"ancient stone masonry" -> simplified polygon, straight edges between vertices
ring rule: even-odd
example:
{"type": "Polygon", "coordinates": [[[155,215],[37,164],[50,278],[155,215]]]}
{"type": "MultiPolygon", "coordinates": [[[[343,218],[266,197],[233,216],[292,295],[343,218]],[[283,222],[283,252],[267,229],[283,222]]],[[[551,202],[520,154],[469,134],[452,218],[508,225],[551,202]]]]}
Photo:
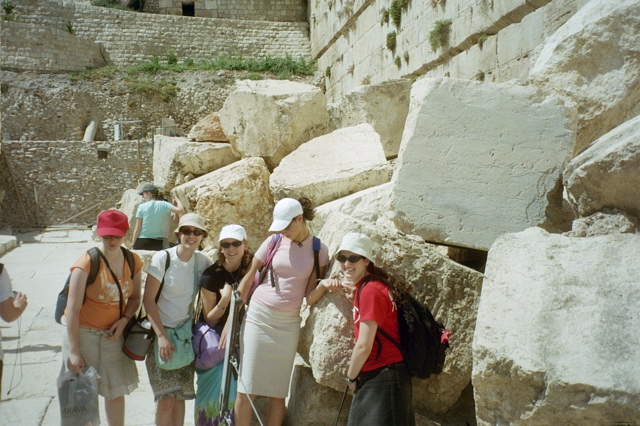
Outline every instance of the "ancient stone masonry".
{"type": "Polygon", "coordinates": [[[356,86],[370,82],[375,83],[410,75],[435,77],[448,76],[467,79],[483,79],[488,81],[503,82],[516,78],[523,79],[527,77],[536,48],[551,34],[587,3],[587,0],[488,1],[450,0],[437,4],[431,1],[413,1],[399,11],[400,21],[397,27],[389,16],[391,0],[316,0],[310,2],[311,56],[318,61],[318,69],[326,72],[327,95],[330,102],[335,102],[356,86]],[[449,36],[443,40],[443,44],[434,51],[430,44],[430,34],[438,22],[451,21],[449,36]],[[391,50],[385,45],[389,33],[394,33],[395,47],[391,50]],[[384,21],[385,10],[388,18],[384,21]]]}
{"type": "Polygon", "coordinates": [[[0,187],[6,190],[2,208],[4,220],[16,227],[57,224],[78,214],[73,223],[93,222],[100,211],[107,208],[114,208],[125,189],[136,187],[139,181],[152,181],[151,167],[152,141],[142,141],[94,142],[90,143],[59,141],[3,142],[0,172],[0,187]],[[138,149],[143,160],[137,165],[138,149]],[[20,204],[15,190],[19,192],[20,204]]]}
{"type": "Polygon", "coordinates": [[[301,0],[193,0],[189,2],[181,0],[156,0],[152,3],[157,3],[157,7],[145,4],[145,11],[155,11],[162,14],[181,15],[194,14],[191,16],[202,17],[265,21],[285,21],[289,22],[306,21],[306,1],[301,0]]]}
{"type": "MultiPolygon", "coordinates": [[[[288,54],[294,57],[309,57],[308,23],[304,22],[281,22],[247,21],[224,19],[208,19],[140,13],[97,7],[84,3],[64,3],[54,0],[40,2],[36,5],[31,1],[24,0],[16,4],[14,24],[2,33],[3,43],[27,56],[14,64],[10,62],[7,66],[17,68],[19,63],[43,63],[42,70],[51,71],[41,57],[43,48],[34,43],[42,37],[43,32],[56,30],[68,31],[68,36],[83,39],[87,42],[102,43],[102,53],[108,63],[120,66],[136,64],[150,59],[153,54],[164,57],[170,49],[183,59],[190,58],[196,60],[207,59],[217,56],[272,57],[282,57],[288,54]],[[11,31],[17,27],[21,31],[11,31]]],[[[90,44],[75,53],[89,55],[96,50],[95,44],[90,44]]],[[[57,70],[78,69],[80,65],[87,66],[84,62],[80,64],[60,64],[57,70]]],[[[65,58],[66,63],[74,60],[74,56],[65,58]]],[[[3,46],[3,62],[5,61],[3,46]]]]}

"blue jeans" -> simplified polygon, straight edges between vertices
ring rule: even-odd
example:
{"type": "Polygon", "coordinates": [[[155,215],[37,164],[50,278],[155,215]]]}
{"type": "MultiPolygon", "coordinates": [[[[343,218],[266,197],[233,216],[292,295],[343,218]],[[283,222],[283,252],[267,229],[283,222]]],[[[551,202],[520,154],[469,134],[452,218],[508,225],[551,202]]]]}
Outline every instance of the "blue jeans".
{"type": "Polygon", "coordinates": [[[400,363],[387,366],[373,372],[362,373],[361,376],[375,376],[360,385],[353,398],[348,419],[348,426],[370,426],[383,425],[408,426],[415,425],[415,417],[412,405],[412,386],[411,379],[404,364],[400,363]]]}

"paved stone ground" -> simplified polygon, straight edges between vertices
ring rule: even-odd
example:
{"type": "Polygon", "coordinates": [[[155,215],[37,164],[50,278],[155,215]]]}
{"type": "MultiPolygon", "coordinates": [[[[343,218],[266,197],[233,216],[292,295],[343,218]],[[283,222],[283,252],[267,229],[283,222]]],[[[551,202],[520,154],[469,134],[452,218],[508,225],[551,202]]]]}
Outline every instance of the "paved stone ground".
{"type": "MultiPolygon", "coordinates": [[[[91,231],[85,228],[61,227],[18,235],[19,245],[0,256],[0,262],[5,264],[11,277],[14,289],[28,294],[29,305],[20,319],[10,324],[0,321],[0,328],[2,332],[2,346],[5,352],[0,409],[0,425],[60,425],[60,420],[56,381],[62,361],[61,350],[61,336],[65,329],[53,320],[56,297],[65,281],[72,263],[87,249],[98,244],[91,240],[91,231]]],[[[143,362],[137,362],[140,380],[139,388],[126,398],[126,425],[137,426],[154,424],[155,405],[143,362]]],[[[193,425],[193,401],[187,401],[186,425],[193,425]]],[[[103,401],[100,397],[102,424],[106,424],[103,401]]]]}

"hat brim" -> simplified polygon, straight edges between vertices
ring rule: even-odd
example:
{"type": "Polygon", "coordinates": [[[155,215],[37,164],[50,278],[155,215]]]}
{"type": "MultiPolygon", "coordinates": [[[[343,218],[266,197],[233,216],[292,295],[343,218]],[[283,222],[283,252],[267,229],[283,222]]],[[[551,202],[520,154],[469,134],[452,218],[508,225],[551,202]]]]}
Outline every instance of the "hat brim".
{"type": "Polygon", "coordinates": [[[271,232],[279,232],[285,229],[290,224],[293,219],[288,220],[278,219],[274,219],[268,231],[271,232]]]}
{"type": "Polygon", "coordinates": [[[104,236],[111,235],[121,237],[125,236],[126,232],[126,230],[123,231],[122,229],[113,227],[101,227],[96,230],[96,234],[101,237],[104,236]]]}

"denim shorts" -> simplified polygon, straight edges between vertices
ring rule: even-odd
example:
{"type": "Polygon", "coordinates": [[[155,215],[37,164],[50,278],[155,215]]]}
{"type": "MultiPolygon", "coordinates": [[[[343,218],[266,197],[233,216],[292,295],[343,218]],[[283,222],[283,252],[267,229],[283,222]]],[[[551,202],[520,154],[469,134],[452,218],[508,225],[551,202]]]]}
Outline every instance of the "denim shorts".
{"type": "Polygon", "coordinates": [[[383,425],[408,426],[415,425],[415,417],[412,405],[412,386],[411,379],[403,363],[388,365],[374,372],[366,372],[361,375],[371,377],[360,385],[353,398],[349,414],[348,425],[353,426],[364,425],[368,426],[383,425]]]}

